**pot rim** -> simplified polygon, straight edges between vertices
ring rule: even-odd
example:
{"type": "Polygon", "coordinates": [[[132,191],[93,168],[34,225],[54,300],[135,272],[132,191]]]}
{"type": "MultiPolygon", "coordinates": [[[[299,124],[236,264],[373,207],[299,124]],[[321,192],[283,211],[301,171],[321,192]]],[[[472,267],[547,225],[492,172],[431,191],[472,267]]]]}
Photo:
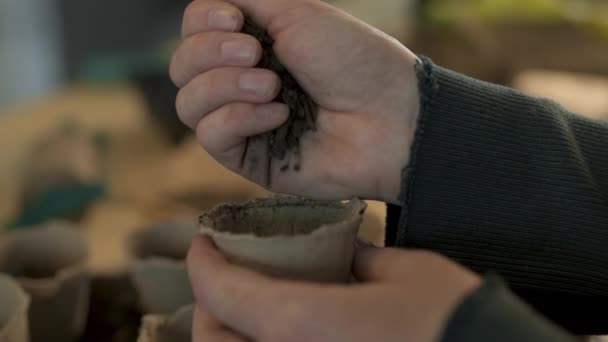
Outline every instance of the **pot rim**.
{"type": "Polygon", "coordinates": [[[219,238],[227,240],[254,240],[258,242],[265,241],[286,240],[296,240],[305,237],[307,238],[329,233],[335,234],[340,233],[351,228],[352,224],[358,221],[362,221],[368,206],[366,202],[358,198],[354,198],[345,203],[341,201],[317,201],[295,197],[278,197],[257,199],[238,204],[232,203],[219,205],[209,211],[202,214],[199,219],[200,227],[200,233],[215,238],[219,238]],[[239,207],[246,209],[257,207],[260,208],[268,208],[272,205],[259,205],[267,202],[272,203],[281,200],[286,201],[286,206],[304,206],[312,204],[319,206],[326,206],[339,205],[345,210],[358,210],[358,213],[346,219],[320,225],[310,232],[293,235],[287,235],[283,234],[267,236],[260,236],[253,232],[237,234],[231,232],[219,231],[204,222],[206,217],[213,215],[215,212],[224,208],[239,207]]]}

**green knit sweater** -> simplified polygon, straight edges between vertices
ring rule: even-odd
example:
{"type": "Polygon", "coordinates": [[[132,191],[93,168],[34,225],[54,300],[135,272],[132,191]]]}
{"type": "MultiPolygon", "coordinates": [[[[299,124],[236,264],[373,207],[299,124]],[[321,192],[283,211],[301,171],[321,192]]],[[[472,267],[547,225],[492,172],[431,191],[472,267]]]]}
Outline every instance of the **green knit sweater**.
{"type": "Polygon", "coordinates": [[[421,97],[421,112],[410,164],[403,172],[401,206],[388,205],[386,244],[390,246],[431,249],[450,257],[482,274],[494,273],[505,279],[518,297],[495,281],[491,281],[465,301],[455,313],[445,332],[444,341],[569,341],[570,337],[557,326],[576,334],[608,334],[608,122],[596,121],[573,114],[549,100],[531,97],[511,89],[479,81],[442,68],[423,58],[417,67],[421,97]]]}

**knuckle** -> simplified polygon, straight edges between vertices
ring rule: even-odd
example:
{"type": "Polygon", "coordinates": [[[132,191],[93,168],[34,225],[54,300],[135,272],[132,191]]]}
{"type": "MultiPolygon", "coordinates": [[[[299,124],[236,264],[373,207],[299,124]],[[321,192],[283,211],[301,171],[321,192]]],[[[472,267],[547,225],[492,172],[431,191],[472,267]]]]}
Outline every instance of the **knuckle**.
{"type": "Polygon", "coordinates": [[[190,14],[194,11],[195,11],[195,8],[199,6],[201,2],[201,0],[195,0],[193,1],[192,1],[186,6],[185,11],[185,16],[189,15],[190,14]]]}
{"type": "Polygon", "coordinates": [[[176,86],[181,88],[183,85],[181,80],[179,76],[179,68],[180,66],[178,60],[177,62],[179,47],[173,54],[171,58],[171,61],[169,67],[169,75],[171,80],[176,86]]]}
{"type": "Polygon", "coordinates": [[[199,144],[208,152],[212,154],[216,152],[216,150],[212,131],[207,128],[206,126],[201,124],[197,126],[196,130],[196,134],[198,139],[199,144]]]}
{"type": "Polygon", "coordinates": [[[188,51],[188,63],[194,66],[200,66],[205,57],[209,56],[210,52],[214,50],[210,48],[210,43],[215,35],[215,33],[198,33],[186,39],[187,43],[188,51]]]}
{"type": "Polygon", "coordinates": [[[191,74],[198,69],[202,63],[200,59],[204,59],[206,46],[204,38],[204,34],[197,34],[183,39],[175,54],[173,63],[178,67],[188,70],[191,74]]]}
{"type": "Polygon", "coordinates": [[[206,98],[215,100],[214,102],[220,102],[235,98],[237,92],[234,72],[229,69],[221,69],[213,69],[198,76],[196,80],[196,89],[198,89],[197,94],[198,98],[206,98]]]}
{"type": "Polygon", "coordinates": [[[242,122],[243,115],[246,110],[245,106],[240,104],[229,104],[224,107],[224,111],[222,121],[225,128],[229,130],[234,130],[234,128],[242,122]]]}
{"type": "Polygon", "coordinates": [[[199,7],[206,1],[200,0],[196,0],[189,3],[184,11],[182,27],[182,32],[185,34],[190,31],[192,27],[195,27],[197,19],[199,21],[200,12],[199,7]]]}
{"type": "Polygon", "coordinates": [[[215,0],[194,0],[186,8],[183,16],[182,27],[182,36],[188,36],[195,33],[209,30],[209,19],[208,21],[209,13],[215,8],[226,7],[228,4],[215,0]]]}
{"type": "MultiPolygon", "coordinates": [[[[211,70],[207,72],[197,76],[197,78],[193,81],[196,83],[196,87],[200,92],[205,91],[212,90],[215,95],[220,90],[225,88],[220,87],[225,80],[226,79],[221,77],[223,73],[217,70],[211,70]]],[[[203,94],[198,94],[199,96],[203,94]]]]}
{"type": "Polygon", "coordinates": [[[180,119],[184,124],[188,125],[186,118],[186,114],[188,109],[188,99],[189,95],[187,93],[187,89],[183,89],[179,90],[179,91],[176,98],[176,110],[180,119]]]}

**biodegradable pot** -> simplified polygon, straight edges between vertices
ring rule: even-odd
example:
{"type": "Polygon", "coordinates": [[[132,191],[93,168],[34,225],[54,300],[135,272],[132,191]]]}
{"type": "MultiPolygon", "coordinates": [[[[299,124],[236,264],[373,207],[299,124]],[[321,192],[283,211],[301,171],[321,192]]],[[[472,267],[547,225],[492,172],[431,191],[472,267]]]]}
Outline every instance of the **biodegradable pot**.
{"type": "Polygon", "coordinates": [[[8,273],[14,276],[31,298],[31,304],[29,310],[30,336],[32,341],[74,341],[79,339],[84,330],[88,311],[90,287],[90,277],[84,266],[88,253],[88,245],[78,229],[67,223],[54,222],[43,226],[32,227],[6,235],[0,246],[0,271],[8,273]]]}
{"type": "Polygon", "coordinates": [[[251,268],[268,275],[281,278],[319,282],[331,282],[344,283],[349,281],[354,253],[354,243],[367,206],[365,202],[355,199],[347,203],[324,201],[316,201],[286,197],[265,198],[240,204],[227,204],[218,206],[200,217],[201,232],[211,237],[220,251],[232,262],[251,268]]]}
{"type": "Polygon", "coordinates": [[[172,316],[154,315],[147,315],[143,317],[139,335],[137,342],[191,342],[193,316],[194,306],[190,305],[177,310],[172,316]]]}
{"type": "Polygon", "coordinates": [[[142,312],[148,314],[169,314],[173,312],[178,308],[194,302],[194,298],[184,262],[165,259],[152,258],[150,259],[136,261],[131,265],[130,272],[132,281],[137,293],[139,307],[142,312]]]}
{"type": "Polygon", "coordinates": [[[29,305],[29,297],[22,289],[16,281],[9,276],[0,274],[0,342],[29,342],[27,310],[29,305]]]}
{"type": "Polygon", "coordinates": [[[130,246],[131,254],[137,259],[144,259],[152,257],[158,257],[179,260],[185,259],[191,242],[198,232],[198,228],[196,218],[192,217],[176,219],[151,225],[135,232],[130,238],[130,246]]]}
{"type": "Polygon", "coordinates": [[[137,232],[131,238],[131,245],[132,253],[135,258],[130,267],[130,276],[137,293],[140,310],[146,314],[160,314],[167,315],[173,313],[179,308],[194,302],[192,291],[188,277],[184,260],[192,240],[198,233],[198,227],[194,218],[180,219],[155,225],[137,232]]]}

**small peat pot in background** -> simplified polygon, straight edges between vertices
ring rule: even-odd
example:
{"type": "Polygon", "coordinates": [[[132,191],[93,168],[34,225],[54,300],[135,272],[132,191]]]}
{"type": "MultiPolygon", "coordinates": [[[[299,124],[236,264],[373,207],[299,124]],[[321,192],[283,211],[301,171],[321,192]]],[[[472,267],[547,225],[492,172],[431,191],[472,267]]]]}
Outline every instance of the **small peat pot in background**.
{"type": "Polygon", "coordinates": [[[29,329],[32,342],[45,341],[75,341],[79,339],[85,327],[89,305],[90,277],[85,267],[89,247],[79,229],[68,223],[60,222],[53,222],[48,224],[29,228],[5,234],[0,243],[0,271],[14,276],[31,298],[29,313],[29,329]]]}
{"type": "Polygon", "coordinates": [[[138,260],[156,257],[177,260],[183,260],[186,256],[192,240],[198,234],[198,225],[195,217],[181,217],[148,225],[133,233],[130,237],[129,246],[131,255],[138,260]]]}
{"type": "Polygon", "coordinates": [[[275,197],[267,199],[261,199],[243,203],[221,205],[200,216],[201,232],[211,237],[220,251],[232,262],[248,267],[268,275],[281,278],[318,282],[346,283],[350,280],[356,237],[368,204],[355,198],[348,203],[325,201],[316,201],[287,197],[275,197]]]}
{"type": "Polygon", "coordinates": [[[152,225],[136,232],[130,237],[130,244],[131,254],[134,258],[129,269],[131,279],[136,290],[140,309],[145,314],[157,314],[166,315],[171,314],[180,307],[193,303],[194,299],[186,270],[185,260],[191,241],[198,233],[198,227],[195,218],[182,218],[152,225]]]}
{"type": "Polygon", "coordinates": [[[0,274],[0,342],[29,342],[28,325],[28,319],[27,315],[29,304],[29,297],[12,277],[5,274],[0,274]]]}
{"type": "Polygon", "coordinates": [[[178,309],[173,315],[147,315],[143,317],[140,329],[140,333],[137,342],[191,342],[194,305],[189,305],[178,309]]]}

